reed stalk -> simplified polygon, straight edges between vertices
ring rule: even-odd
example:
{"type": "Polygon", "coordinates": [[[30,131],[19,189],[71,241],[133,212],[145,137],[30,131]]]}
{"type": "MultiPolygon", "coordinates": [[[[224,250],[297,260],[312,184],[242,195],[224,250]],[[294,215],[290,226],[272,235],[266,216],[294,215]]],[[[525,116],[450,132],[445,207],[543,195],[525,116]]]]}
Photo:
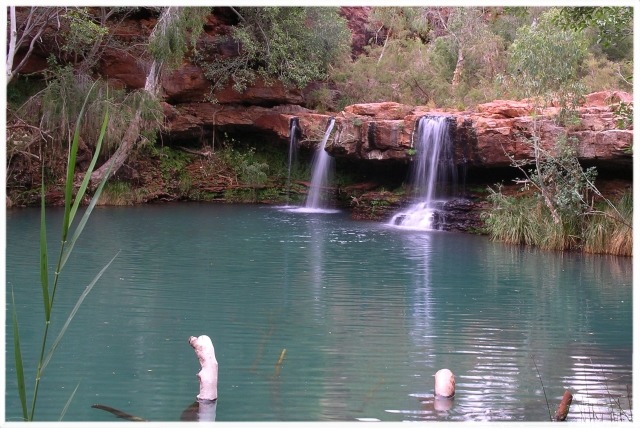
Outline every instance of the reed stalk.
{"type": "MultiPolygon", "coordinates": [[[[104,113],[103,120],[94,155],[74,198],[73,194],[76,158],[78,149],[80,134],[80,129],[89,96],[87,95],[77,120],[73,137],[69,148],[65,189],[64,213],[62,227],[61,245],[55,270],[52,289],[50,288],[48,268],[48,255],[46,237],[46,224],[44,178],[42,182],[41,193],[40,257],[40,275],[45,321],[34,383],[33,395],[30,410],[27,406],[27,399],[23,360],[21,350],[18,319],[12,293],[13,316],[14,354],[16,369],[18,392],[21,404],[23,419],[27,421],[33,421],[35,417],[40,383],[46,367],[80,306],[97,281],[114,260],[117,255],[99,272],[84,290],[52,345],[48,348],[49,330],[51,323],[51,314],[54,306],[55,296],[59,283],[60,274],[85,226],[105,184],[108,173],[97,188],[88,206],[69,238],[69,233],[80,205],[88,188],[90,177],[98,158],[109,120],[108,108],[104,113]]],[[[63,417],[76,391],[77,386],[61,413],[63,417]]]]}

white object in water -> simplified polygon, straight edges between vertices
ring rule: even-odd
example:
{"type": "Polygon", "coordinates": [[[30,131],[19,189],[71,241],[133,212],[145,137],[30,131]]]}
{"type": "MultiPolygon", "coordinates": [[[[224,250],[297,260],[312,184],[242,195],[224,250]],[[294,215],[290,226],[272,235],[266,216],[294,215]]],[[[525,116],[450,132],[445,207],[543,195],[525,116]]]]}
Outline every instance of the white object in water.
{"type": "Polygon", "coordinates": [[[193,347],[195,351],[201,366],[201,370],[197,375],[200,381],[200,389],[196,399],[200,400],[207,400],[212,401],[217,399],[218,395],[217,389],[218,377],[218,366],[213,345],[209,336],[205,335],[197,337],[191,336],[188,343],[193,347]]]}
{"type": "Polygon", "coordinates": [[[435,375],[435,394],[436,398],[452,398],[455,394],[455,378],[453,373],[448,369],[440,369],[435,375]]]}

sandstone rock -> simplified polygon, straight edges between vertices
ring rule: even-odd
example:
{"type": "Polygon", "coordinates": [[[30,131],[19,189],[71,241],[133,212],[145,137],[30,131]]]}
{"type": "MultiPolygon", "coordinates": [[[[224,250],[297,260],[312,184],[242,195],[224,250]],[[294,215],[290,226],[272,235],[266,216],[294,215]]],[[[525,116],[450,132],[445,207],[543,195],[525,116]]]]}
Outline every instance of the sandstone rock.
{"type": "Polygon", "coordinates": [[[530,103],[522,101],[500,100],[496,100],[491,102],[478,105],[477,108],[478,113],[483,115],[484,117],[497,118],[512,118],[531,115],[533,107],[530,103]]]}
{"type": "Polygon", "coordinates": [[[633,101],[633,95],[622,91],[601,91],[589,94],[585,97],[584,106],[608,106],[614,104],[621,103],[619,102],[632,103],[633,101]]]}
{"type": "Polygon", "coordinates": [[[162,88],[164,91],[166,100],[174,104],[193,102],[201,102],[205,101],[205,97],[210,93],[211,85],[205,77],[201,68],[187,62],[177,69],[163,77],[162,82],[162,88]]]}
{"type": "MultiPolygon", "coordinates": [[[[578,113],[580,121],[563,127],[554,120],[559,111],[557,107],[546,108],[535,120],[531,114],[533,105],[525,101],[498,100],[480,105],[473,112],[432,110],[431,114],[447,114],[453,118],[453,132],[458,164],[479,167],[505,167],[511,164],[510,158],[530,160],[533,156],[533,147],[528,141],[534,134],[540,136],[542,149],[551,150],[560,136],[575,137],[578,141],[578,155],[581,160],[607,163],[631,169],[632,158],[629,152],[632,142],[633,131],[617,129],[612,106],[602,106],[599,100],[630,99],[630,94],[619,93],[603,93],[588,98],[590,104],[579,108],[578,113]]],[[[327,146],[327,151],[334,156],[364,160],[411,160],[409,149],[414,146],[412,140],[419,116],[430,113],[423,107],[404,106],[396,103],[371,103],[348,106],[341,114],[344,118],[342,125],[345,130],[339,138],[327,146]],[[361,123],[358,129],[348,123],[361,123]],[[408,112],[401,121],[398,117],[408,112]],[[346,134],[352,138],[343,138],[346,134]]]]}
{"type": "Polygon", "coordinates": [[[280,81],[267,84],[263,79],[256,79],[256,82],[250,86],[243,92],[239,92],[232,88],[232,84],[229,84],[214,94],[217,101],[222,104],[234,104],[253,105],[270,106],[282,104],[303,104],[304,100],[300,90],[286,88],[280,81]]]}
{"type": "Polygon", "coordinates": [[[402,119],[406,116],[413,110],[412,106],[405,105],[393,102],[384,102],[380,103],[356,104],[345,107],[345,112],[355,115],[362,116],[370,116],[377,119],[388,120],[397,120],[402,119]]]}

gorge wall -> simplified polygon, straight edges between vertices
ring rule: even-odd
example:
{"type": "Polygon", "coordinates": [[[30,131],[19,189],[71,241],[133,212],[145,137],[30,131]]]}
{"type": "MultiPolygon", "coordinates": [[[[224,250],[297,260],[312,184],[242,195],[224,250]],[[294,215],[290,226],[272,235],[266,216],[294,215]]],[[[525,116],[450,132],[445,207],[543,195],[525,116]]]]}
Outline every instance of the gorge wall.
{"type": "MultiPolygon", "coordinates": [[[[466,110],[437,109],[387,102],[349,105],[339,112],[323,113],[308,109],[306,102],[313,85],[301,90],[288,88],[277,82],[269,84],[259,80],[240,94],[230,85],[214,92],[202,69],[186,60],[180,67],[163,75],[161,81],[161,96],[165,119],[165,128],[161,136],[163,144],[197,147],[206,145],[212,138],[214,132],[245,133],[259,137],[255,140],[281,143],[284,151],[288,145],[291,119],[298,118],[299,145],[308,149],[315,148],[322,138],[330,117],[336,118],[334,131],[326,147],[327,152],[336,159],[359,165],[396,165],[406,170],[415,153],[413,140],[418,119],[426,115],[448,115],[455,148],[455,161],[457,165],[489,175],[492,170],[508,169],[512,159],[523,160],[532,158],[533,150],[527,141],[534,133],[540,136],[542,148],[552,148],[559,136],[576,137],[578,157],[585,164],[596,166],[599,171],[608,171],[631,181],[633,164],[631,152],[633,129],[617,129],[615,111],[621,102],[632,103],[632,94],[618,91],[604,91],[588,95],[578,109],[576,119],[562,126],[557,119],[561,109],[553,106],[534,112],[534,104],[526,100],[497,100],[466,110]]],[[[145,14],[128,19],[112,31],[121,42],[142,47],[123,53],[114,49],[105,51],[96,67],[96,73],[105,78],[115,87],[133,90],[144,86],[149,61],[142,46],[155,24],[156,17],[145,14]]],[[[218,54],[233,55],[232,49],[219,42],[233,24],[233,14],[218,6],[208,18],[198,44],[199,49],[215,49],[218,54]]],[[[367,7],[343,7],[340,12],[347,18],[353,34],[353,52],[357,53],[365,44],[367,7]]],[[[47,51],[40,46],[31,57],[24,73],[37,73],[46,67],[47,51]]],[[[360,192],[357,196],[363,201],[380,196],[360,192]]],[[[473,209],[464,202],[453,208],[467,212],[473,209]]]]}
{"type": "MultiPolygon", "coordinates": [[[[526,140],[537,126],[543,147],[550,147],[561,134],[577,138],[579,159],[597,166],[627,171],[630,175],[632,163],[630,151],[634,131],[617,129],[614,111],[620,102],[631,103],[632,95],[622,92],[601,92],[589,95],[577,112],[580,119],[565,127],[557,124],[558,107],[551,107],[539,112],[538,120],[533,119],[533,105],[527,101],[499,100],[480,105],[469,111],[433,109],[423,106],[411,106],[388,102],[347,106],[343,111],[323,114],[304,108],[313,84],[303,90],[286,88],[281,83],[267,84],[260,80],[239,94],[231,85],[212,92],[210,83],[198,65],[185,61],[180,67],[162,76],[161,89],[166,128],[162,136],[164,142],[184,145],[211,138],[213,130],[248,132],[288,143],[289,122],[294,116],[300,120],[300,144],[311,148],[321,139],[329,117],[336,117],[335,133],[326,148],[331,156],[357,162],[375,163],[386,162],[406,162],[411,160],[414,132],[417,119],[425,115],[448,115],[453,119],[457,161],[470,167],[495,168],[509,166],[509,156],[519,159],[531,158],[532,150],[526,140]],[[218,100],[215,104],[209,101],[212,97],[218,100]]],[[[133,90],[143,87],[149,62],[141,42],[147,39],[158,18],[142,11],[110,29],[119,42],[141,47],[124,52],[108,46],[96,67],[97,74],[107,79],[114,86],[133,90]]],[[[236,18],[229,8],[216,7],[208,17],[196,47],[206,53],[213,49],[220,55],[234,56],[233,49],[225,45],[221,36],[228,34],[236,18]]],[[[367,18],[371,7],[341,7],[340,12],[346,19],[353,34],[352,51],[356,54],[361,51],[367,40],[367,18]]],[[[37,45],[24,71],[30,74],[37,73],[46,67],[47,49],[45,43],[37,45]]]]}

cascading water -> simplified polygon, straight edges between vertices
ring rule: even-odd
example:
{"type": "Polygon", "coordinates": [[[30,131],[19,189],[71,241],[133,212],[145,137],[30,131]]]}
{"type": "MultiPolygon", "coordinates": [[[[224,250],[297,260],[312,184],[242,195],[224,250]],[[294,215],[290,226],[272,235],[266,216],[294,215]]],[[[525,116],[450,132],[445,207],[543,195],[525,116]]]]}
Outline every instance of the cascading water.
{"type": "Polygon", "coordinates": [[[417,157],[412,166],[411,178],[410,182],[418,202],[414,204],[404,211],[394,215],[389,222],[390,225],[412,229],[429,230],[437,228],[434,221],[434,214],[437,208],[446,202],[442,199],[437,199],[437,191],[441,190],[444,184],[450,183],[454,185],[457,183],[457,175],[453,152],[453,146],[449,132],[448,118],[444,116],[425,116],[419,119],[415,147],[417,157]]]}
{"type": "Polygon", "coordinates": [[[325,192],[329,182],[329,174],[331,170],[333,160],[324,149],[332,130],[336,119],[331,116],[322,141],[319,145],[312,162],[312,176],[309,190],[305,202],[304,207],[294,210],[300,212],[311,212],[334,213],[339,211],[326,208],[326,204],[323,204],[322,195],[325,192]]]}
{"type": "Polygon", "coordinates": [[[299,118],[295,117],[290,120],[290,134],[289,149],[288,164],[287,187],[287,206],[290,200],[291,182],[291,172],[294,160],[295,160],[297,152],[297,139],[298,119],[299,118]]]}

